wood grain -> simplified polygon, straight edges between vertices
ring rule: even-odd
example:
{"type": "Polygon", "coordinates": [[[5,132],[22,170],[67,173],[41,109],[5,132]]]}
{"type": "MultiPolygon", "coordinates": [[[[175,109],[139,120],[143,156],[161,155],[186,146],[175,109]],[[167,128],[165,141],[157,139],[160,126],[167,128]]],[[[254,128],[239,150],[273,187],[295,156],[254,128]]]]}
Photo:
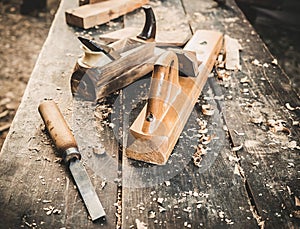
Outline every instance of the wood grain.
{"type": "Polygon", "coordinates": [[[185,47],[184,50],[196,52],[198,62],[201,63],[198,69],[198,73],[197,77],[179,77],[178,72],[178,60],[176,54],[170,51],[168,55],[164,54],[158,59],[152,75],[148,104],[144,108],[130,128],[131,133],[135,139],[133,143],[127,149],[126,153],[129,158],[157,164],[165,164],[169,157],[188,118],[198,98],[212,68],[222,45],[222,34],[218,32],[199,30],[195,34],[185,47]],[[149,114],[153,120],[151,122],[147,120],[149,114]]]}
{"type": "MultiPolygon", "coordinates": [[[[44,98],[53,99],[60,104],[61,111],[72,129],[80,129],[74,133],[84,162],[92,152],[92,148],[87,147],[86,138],[82,139],[83,127],[79,125],[79,121],[82,116],[74,118],[73,111],[79,110],[77,106],[73,105],[69,81],[77,58],[81,52],[75,32],[64,23],[64,14],[65,10],[76,6],[77,1],[68,1],[62,0],[46,41],[40,54],[26,89],[22,102],[11,126],[14,130],[9,133],[1,151],[0,160],[0,207],[1,228],[17,228],[28,227],[51,228],[100,228],[115,228],[115,209],[114,205],[117,193],[117,184],[110,180],[102,190],[101,185],[106,174],[89,169],[93,166],[90,162],[86,164],[86,168],[107,215],[105,222],[99,221],[93,223],[88,217],[87,211],[74,185],[72,178],[66,167],[62,165],[49,138],[44,130],[43,123],[38,112],[38,106],[44,98]],[[58,214],[50,213],[50,205],[58,214]],[[44,208],[49,210],[49,216],[44,208]]],[[[119,150],[112,143],[106,150],[108,155],[119,150]]],[[[111,176],[117,177],[118,165],[113,165],[110,169],[111,176]]],[[[83,120],[87,121],[93,117],[85,115],[83,120]]],[[[103,138],[110,137],[103,133],[103,138]]],[[[109,143],[109,138],[104,141],[109,143]]],[[[101,142],[96,145],[100,146],[101,142]]]]}
{"type": "MultiPolygon", "coordinates": [[[[266,228],[289,228],[298,227],[299,223],[293,213],[297,210],[294,201],[294,195],[299,195],[298,191],[291,195],[288,190],[298,190],[296,168],[287,168],[287,159],[296,164],[298,160],[293,149],[287,148],[281,150],[282,145],[281,141],[288,142],[299,138],[299,128],[289,126],[292,130],[292,136],[281,136],[281,133],[272,134],[266,123],[268,119],[282,119],[286,120],[295,118],[296,113],[288,111],[284,106],[286,102],[290,101],[294,104],[299,104],[299,98],[291,86],[289,79],[279,66],[275,66],[271,64],[273,57],[267,48],[238,8],[232,1],[227,1],[228,5],[224,9],[211,8],[211,14],[201,14],[191,25],[194,31],[200,26],[207,28],[217,28],[240,41],[242,46],[241,59],[242,71],[234,73],[228,82],[219,82],[220,87],[214,89],[216,96],[225,96],[225,101],[218,101],[218,106],[222,111],[224,119],[228,129],[233,148],[244,144],[244,148],[236,153],[242,169],[242,175],[252,208],[256,210],[256,220],[266,228]],[[254,124],[250,119],[261,116],[264,118],[261,124],[254,124]],[[244,84],[239,81],[246,77],[249,82],[244,84]],[[259,60],[260,66],[251,63],[255,59],[259,60]],[[271,146],[270,143],[278,139],[278,143],[271,146]],[[253,104],[254,106],[248,108],[244,104],[253,104]],[[221,86],[227,85],[225,89],[221,86]]],[[[192,4],[190,0],[183,0],[187,14],[199,13],[195,9],[205,12],[208,4],[198,0],[192,4]]]]}
{"type": "Polygon", "coordinates": [[[38,109],[47,129],[56,147],[59,151],[63,152],[70,148],[78,148],[76,141],[68,125],[55,102],[51,100],[47,101],[44,101],[40,104],[38,109]]]}
{"type": "Polygon", "coordinates": [[[93,4],[89,4],[81,6],[76,8],[68,9],[66,12],[66,22],[71,25],[86,29],[109,22],[111,20],[119,17],[140,7],[149,2],[149,0],[126,0],[122,1],[114,0],[105,1],[93,4]]]}

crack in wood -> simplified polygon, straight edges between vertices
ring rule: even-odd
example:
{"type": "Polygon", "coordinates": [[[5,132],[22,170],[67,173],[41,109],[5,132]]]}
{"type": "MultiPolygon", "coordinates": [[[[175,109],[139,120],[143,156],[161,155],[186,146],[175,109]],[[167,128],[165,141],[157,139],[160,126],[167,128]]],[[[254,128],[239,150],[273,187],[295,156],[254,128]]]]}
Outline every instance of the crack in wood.
{"type": "MultiPolygon", "coordinates": [[[[242,168],[241,162],[241,158],[239,156],[237,152],[235,152],[235,156],[239,159],[236,162],[238,166],[238,172],[243,181],[245,190],[246,190],[246,194],[248,199],[247,203],[248,202],[250,209],[251,212],[259,227],[262,229],[264,228],[264,222],[258,211],[257,205],[255,201],[253,193],[251,189],[251,187],[246,177],[242,168]]],[[[234,136],[234,130],[228,128],[228,133],[230,142],[231,142],[232,146],[236,147],[240,145],[240,142],[236,141],[236,139],[234,136]]],[[[219,111],[223,120],[223,121],[226,125],[228,127],[228,125],[226,121],[226,112],[223,112],[221,101],[215,99],[216,105],[217,103],[217,108],[219,111]]],[[[212,90],[212,91],[215,96],[219,96],[220,92],[217,91],[217,87],[214,86],[214,78],[209,78],[208,81],[209,86],[212,90]]]]}

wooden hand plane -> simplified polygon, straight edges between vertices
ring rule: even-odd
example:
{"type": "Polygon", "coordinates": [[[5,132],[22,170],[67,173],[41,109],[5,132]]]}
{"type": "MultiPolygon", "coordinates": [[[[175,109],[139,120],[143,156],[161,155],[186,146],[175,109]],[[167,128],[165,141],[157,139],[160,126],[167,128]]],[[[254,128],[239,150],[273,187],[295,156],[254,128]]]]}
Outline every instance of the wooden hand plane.
{"type": "Polygon", "coordinates": [[[196,32],[192,38],[183,49],[196,52],[198,64],[198,74],[196,77],[190,76],[179,76],[179,68],[177,55],[171,51],[164,52],[155,63],[151,81],[150,91],[147,103],[130,128],[131,135],[129,141],[132,142],[126,150],[126,154],[130,158],[142,161],[161,165],[166,163],[189,117],[207,79],[214,65],[217,56],[220,51],[222,44],[222,34],[218,32],[202,30],[196,32]]]}

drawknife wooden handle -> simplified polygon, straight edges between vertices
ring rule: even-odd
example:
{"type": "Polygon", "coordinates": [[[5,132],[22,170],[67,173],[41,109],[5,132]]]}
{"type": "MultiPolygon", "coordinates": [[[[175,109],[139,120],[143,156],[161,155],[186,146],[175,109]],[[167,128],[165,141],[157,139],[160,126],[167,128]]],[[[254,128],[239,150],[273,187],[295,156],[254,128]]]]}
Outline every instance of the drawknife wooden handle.
{"type": "Polygon", "coordinates": [[[78,148],[77,145],[76,141],[67,123],[59,109],[57,105],[54,101],[46,100],[48,101],[45,101],[40,104],[38,109],[41,116],[50,135],[57,149],[62,152],[67,150],[71,148],[78,148]]]}

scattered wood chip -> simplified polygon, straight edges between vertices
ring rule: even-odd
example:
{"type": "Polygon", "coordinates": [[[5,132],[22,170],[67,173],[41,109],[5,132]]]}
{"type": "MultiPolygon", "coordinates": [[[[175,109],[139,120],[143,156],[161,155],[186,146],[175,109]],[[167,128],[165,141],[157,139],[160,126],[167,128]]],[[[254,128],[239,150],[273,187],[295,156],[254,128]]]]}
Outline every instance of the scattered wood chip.
{"type": "Polygon", "coordinates": [[[148,213],[148,218],[152,219],[155,218],[156,214],[156,212],[152,210],[151,209],[148,213]]]}
{"type": "Polygon", "coordinates": [[[147,225],[143,222],[142,222],[138,219],[135,220],[137,229],[147,229],[147,225]]]}
{"type": "Polygon", "coordinates": [[[252,62],[252,64],[256,65],[257,66],[262,66],[262,64],[256,59],[255,58],[252,62]]]}
{"type": "Polygon", "coordinates": [[[299,207],[300,205],[300,201],[298,197],[296,195],[295,198],[295,206],[299,207]]]}
{"type": "Polygon", "coordinates": [[[293,140],[293,141],[288,142],[287,145],[288,148],[293,149],[298,148],[297,143],[297,142],[293,140]]]}
{"type": "Polygon", "coordinates": [[[284,104],[286,105],[286,108],[292,111],[300,109],[300,107],[293,107],[288,103],[284,104]]]}
{"type": "Polygon", "coordinates": [[[236,130],[234,130],[234,133],[239,136],[244,136],[246,134],[243,132],[239,132],[236,130]]]}
{"type": "Polygon", "coordinates": [[[290,136],[291,132],[288,128],[283,125],[283,123],[287,123],[283,120],[275,120],[271,119],[267,121],[267,125],[269,126],[271,131],[275,133],[279,132],[283,132],[289,134],[290,136]]]}
{"type": "Polygon", "coordinates": [[[164,198],[161,198],[161,197],[157,199],[157,203],[162,204],[164,200],[164,198]]]}
{"type": "Polygon", "coordinates": [[[159,208],[159,212],[161,213],[166,211],[167,210],[163,207],[161,206],[157,207],[159,208]]]}
{"type": "Polygon", "coordinates": [[[6,117],[9,113],[9,111],[7,110],[4,111],[0,113],[0,118],[2,118],[6,117]]]}
{"type": "Polygon", "coordinates": [[[241,77],[240,83],[245,84],[246,83],[250,83],[250,81],[247,76],[242,78],[241,77]]]}
{"type": "Polygon", "coordinates": [[[171,182],[170,181],[166,181],[164,182],[166,186],[170,186],[171,182]]]}
{"type": "Polygon", "coordinates": [[[243,144],[241,144],[241,145],[233,147],[232,150],[234,152],[241,150],[243,148],[243,144]]]}
{"type": "Polygon", "coordinates": [[[11,125],[10,123],[7,123],[2,126],[0,126],[0,133],[9,129],[11,125]]]}
{"type": "Polygon", "coordinates": [[[207,154],[207,151],[202,144],[199,144],[197,147],[195,152],[192,157],[193,159],[194,165],[198,167],[201,167],[201,163],[203,156],[207,154]]]}
{"type": "Polygon", "coordinates": [[[225,35],[224,38],[224,44],[226,55],[225,64],[225,68],[228,70],[241,70],[240,59],[239,50],[240,52],[241,46],[237,39],[232,38],[227,35],[225,35]]]}
{"type": "Polygon", "coordinates": [[[241,89],[241,92],[245,94],[248,93],[249,93],[249,89],[248,88],[245,88],[241,89]]]}
{"type": "Polygon", "coordinates": [[[205,104],[203,105],[202,106],[202,112],[204,115],[211,116],[214,114],[215,108],[215,107],[209,104],[205,104]]]}
{"type": "Polygon", "coordinates": [[[271,63],[274,65],[278,65],[278,63],[277,59],[273,59],[271,63]]]}
{"type": "Polygon", "coordinates": [[[104,189],[105,185],[106,187],[107,181],[104,179],[101,183],[101,187],[99,188],[104,189]]]}
{"type": "Polygon", "coordinates": [[[229,155],[229,161],[239,162],[240,160],[241,159],[235,156],[229,155]]]}
{"type": "Polygon", "coordinates": [[[219,80],[226,81],[230,80],[231,76],[231,73],[228,72],[224,69],[220,69],[222,70],[217,70],[216,73],[217,73],[217,77],[219,80]]]}
{"type": "Polygon", "coordinates": [[[268,68],[269,66],[269,64],[265,63],[264,62],[263,67],[268,68]]]}

